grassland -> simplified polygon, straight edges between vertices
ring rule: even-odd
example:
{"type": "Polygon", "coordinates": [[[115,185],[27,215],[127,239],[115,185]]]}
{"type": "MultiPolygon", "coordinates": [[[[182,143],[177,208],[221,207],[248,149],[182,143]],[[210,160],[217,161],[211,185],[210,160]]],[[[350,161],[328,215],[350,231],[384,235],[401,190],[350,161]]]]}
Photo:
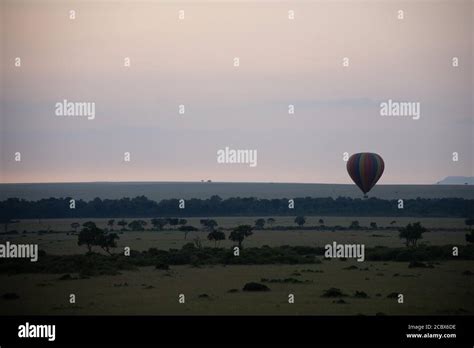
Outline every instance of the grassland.
{"type": "MultiPolygon", "coordinates": [[[[323,246],[334,241],[341,243],[361,243],[369,247],[381,245],[391,247],[402,247],[404,242],[399,239],[397,230],[365,229],[356,231],[333,231],[261,230],[257,231],[243,243],[247,246],[256,247],[267,245],[271,246],[288,245],[323,246]]],[[[379,227],[395,226],[404,226],[409,223],[419,221],[426,227],[436,230],[425,233],[421,242],[430,245],[443,245],[447,244],[466,245],[464,219],[446,218],[396,218],[390,217],[382,218],[326,217],[307,217],[307,226],[319,226],[319,219],[323,219],[325,225],[330,226],[338,225],[347,227],[354,220],[358,220],[362,226],[369,226],[371,222],[376,222],[379,227]],[[389,224],[395,220],[396,224],[389,224]]],[[[86,250],[77,246],[77,236],[67,233],[72,231],[71,222],[83,223],[91,219],[50,219],[39,222],[35,220],[23,220],[16,224],[11,225],[11,229],[28,232],[48,229],[62,232],[40,235],[27,233],[23,234],[8,236],[8,240],[13,241],[21,240],[22,243],[38,243],[39,247],[48,253],[62,255],[82,253],[86,250]]],[[[212,242],[207,241],[207,232],[201,231],[189,233],[185,241],[184,233],[176,230],[164,230],[162,231],[145,231],[141,232],[127,231],[120,235],[117,247],[122,248],[126,246],[139,251],[146,250],[152,247],[165,250],[172,248],[180,248],[185,244],[193,241],[196,237],[200,238],[203,244],[211,246],[212,242]]],[[[240,224],[248,224],[253,225],[255,218],[251,217],[224,217],[215,219],[222,228],[229,229],[240,224]]],[[[294,217],[275,217],[274,226],[295,226],[294,217]]],[[[99,227],[106,228],[108,219],[92,219],[99,227]]],[[[188,224],[200,228],[199,218],[188,218],[188,224]]],[[[220,247],[230,247],[234,244],[228,240],[220,242],[220,247]]],[[[6,236],[0,236],[0,241],[6,239],[6,236]]]]}
{"type": "Polygon", "coordinates": [[[360,262],[332,260],[319,265],[221,266],[198,268],[187,266],[175,266],[169,271],[156,270],[151,267],[141,268],[137,271],[126,271],[116,276],[105,276],[74,280],[58,280],[58,275],[42,274],[0,276],[1,292],[16,292],[20,297],[16,300],[1,300],[1,314],[88,314],[103,315],[112,314],[177,315],[181,314],[198,315],[243,315],[247,314],[274,315],[372,315],[381,314],[400,315],[404,314],[413,315],[470,314],[474,313],[473,291],[474,277],[461,274],[464,270],[473,269],[473,262],[459,261],[448,261],[428,269],[408,269],[407,263],[387,262],[372,262],[362,264],[369,270],[361,270],[360,262]],[[295,278],[304,282],[299,284],[264,283],[272,290],[263,293],[241,291],[245,283],[252,281],[260,282],[262,278],[275,279],[295,278]],[[322,293],[332,287],[339,288],[348,297],[336,298],[323,298],[322,293]],[[397,303],[397,299],[386,297],[393,292],[404,294],[404,304],[397,303]],[[370,298],[353,298],[354,291],[364,291],[370,298]],[[76,305],[68,304],[70,293],[76,294],[77,300],[76,305]],[[178,296],[182,292],[186,297],[186,304],[178,304],[178,296]],[[287,296],[291,293],[295,295],[295,304],[289,304],[287,296]],[[345,269],[353,265],[360,269],[351,270],[345,269]],[[238,289],[236,293],[228,293],[232,289],[238,289]],[[335,303],[342,299],[345,303],[335,303]],[[323,273],[308,272],[310,270],[323,273]]]}
{"type": "MultiPolygon", "coordinates": [[[[324,260],[321,264],[226,265],[206,265],[199,267],[188,265],[171,265],[170,270],[158,270],[151,266],[141,267],[135,270],[123,270],[119,274],[85,277],[72,273],[60,280],[63,275],[46,273],[0,274],[0,314],[105,314],[228,315],[262,314],[267,315],[403,315],[474,314],[474,260],[444,260],[433,262],[434,268],[408,268],[408,262],[382,261],[357,262],[353,260],[324,260]],[[258,282],[271,288],[269,292],[246,292],[241,290],[247,282],[258,282]],[[339,298],[320,297],[328,288],[338,288],[347,296],[339,298]],[[394,293],[403,293],[405,302],[399,305],[396,298],[386,296],[394,293]],[[182,293],[186,295],[186,304],[179,304],[177,296],[182,293]],[[356,298],[352,295],[357,291],[366,293],[368,298],[356,298]],[[76,294],[76,305],[68,302],[70,293],[76,294]],[[295,304],[288,304],[289,293],[295,294],[295,304]]],[[[319,226],[319,219],[323,219],[326,226],[348,226],[352,220],[358,220],[363,227],[375,221],[379,228],[371,229],[337,231],[297,230],[257,230],[243,242],[245,247],[292,245],[297,246],[323,246],[334,241],[341,243],[362,243],[368,248],[381,245],[396,248],[404,247],[396,229],[387,230],[386,227],[403,226],[410,222],[419,221],[431,231],[425,233],[421,242],[427,245],[465,245],[466,226],[463,219],[308,217],[306,225],[319,226]]],[[[9,227],[21,232],[16,235],[3,235],[0,240],[20,243],[38,243],[47,254],[64,255],[85,254],[86,248],[77,246],[77,235],[72,234],[70,224],[74,222],[82,223],[90,219],[56,220],[24,220],[9,227]],[[54,233],[36,234],[37,230],[49,230],[54,233]]],[[[190,232],[185,241],[183,232],[175,230],[158,231],[126,231],[121,233],[116,252],[122,252],[124,245],[138,251],[154,248],[165,250],[178,249],[199,237],[205,247],[214,245],[206,239],[207,231],[190,232]]],[[[215,218],[227,235],[232,227],[241,224],[253,224],[255,218],[245,217],[215,218]]],[[[294,226],[293,217],[275,217],[274,226],[294,226]]],[[[106,228],[107,219],[93,219],[99,227],[106,228]]],[[[200,227],[198,218],[188,218],[188,225],[200,227]]],[[[220,242],[220,248],[230,248],[233,244],[230,240],[220,242]]]]}

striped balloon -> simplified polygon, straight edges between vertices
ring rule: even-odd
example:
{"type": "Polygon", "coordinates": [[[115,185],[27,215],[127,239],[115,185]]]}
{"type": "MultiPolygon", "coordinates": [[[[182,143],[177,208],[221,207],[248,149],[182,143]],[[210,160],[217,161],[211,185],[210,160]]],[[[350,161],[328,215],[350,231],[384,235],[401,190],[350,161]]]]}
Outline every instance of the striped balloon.
{"type": "Polygon", "coordinates": [[[354,182],[362,191],[365,194],[370,191],[380,178],[384,171],[384,161],[378,154],[372,153],[356,153],[350,157],[347,163],[347,171],[354,182]]]}

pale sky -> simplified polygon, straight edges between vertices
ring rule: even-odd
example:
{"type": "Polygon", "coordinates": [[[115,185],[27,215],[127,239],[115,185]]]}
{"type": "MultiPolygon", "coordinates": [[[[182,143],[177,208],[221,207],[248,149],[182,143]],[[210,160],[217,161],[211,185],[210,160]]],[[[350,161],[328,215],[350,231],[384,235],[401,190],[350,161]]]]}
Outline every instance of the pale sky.
{"type": "Polygon", "coordinates": [[[379,184],[430,184],[450,175],[473,176],[473,152],[473,1],[298,1],[286,2],[256,1],[174,2],[142,1],[44,1],[0,0],[1,61],[0,182],[163,181],[197,181],[210,178],[214,181],[350,183],[342,153],[376,152],[385,159],[385,172],[379,184]],[[226,147],[237,149],[257,149],[258,166],[218,164],[215,152],[226,147]],[[380,116],[380,103],[388,100],[420,102],[421,119],[380,116]],[[55,104],[64,100],[96,103],[96,119],[55,116],[55,104]],[[131,152],[131,163],[123,162],[124,152],[131,152]],[[295,105],[295,115],[288,115],[288,104],[295,105]],[[288,20],[288,10],[295,10],[295,20],[288,20]],[[452,57],[459,57],[459,67],[452,67],[452,57]],[[179,104],[185,104],[185,115],[178,114],[179,104]],[[459,161],[452,162],[452,152],[459,152],[459,161]],[[123,67],[125,57],[130,57],[131,67],[123,67]],[[349,57],[349,67],[342,67],[343,57],[349,57]],[[76,20],[70,20],[68,12],[76,10],[76,20]],[[399,9],[404,10],[404,20],[397,19],[399,9]],[[21,67],[15,67],[15,57],[21,57],[21,67]],[[21,162],[15,162],[15,152],[21,152],[21,162]],[[240,58],[239,68],[233,66],[235,56],[240,58]],[[184,10],[184,20],[178,20],[179,10],[184,10]]]}

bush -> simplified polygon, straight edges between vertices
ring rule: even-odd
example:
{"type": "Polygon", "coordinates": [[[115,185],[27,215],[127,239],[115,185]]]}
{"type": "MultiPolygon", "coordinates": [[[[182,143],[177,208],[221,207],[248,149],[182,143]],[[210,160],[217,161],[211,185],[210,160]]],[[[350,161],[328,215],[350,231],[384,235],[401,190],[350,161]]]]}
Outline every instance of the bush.
{"type": "Polygon", "coordinates": [[[332,288],[325,290],[321,297],[333,298],[334,297],[346,297],[347,295],[343,293],[340,289],[336,288],[332,288]]]}
{"type": "Polygon", "coordinates": [[[6,300],[14,300],[19,299],[19,295],[15,293],[6,293],[2,295],[2,298],[6,300]]]}
{"type": "Polygon", "coordinates": [[[363,291],[355,291],[354,295],[352,296],[355,298],[369,298],[369,296],[363,291]]]}
{"type": "Polygon", "coordinates": [[[169,270],[170,268],[168,264],[163,262],[159,262],[155,265],[155,269],[160,270],[169,270]]]}
{"type": "Polygon", "coordinates": [[[254,282],[249,282],[251,283],[246,283],[243,288],[243,291],[256,292],[265,292],[270,291],[270,287],[269,289],[266,285],[254,282]]]}
{"type": "Polygon", "coordinates": [[[64,275],[58,278],[58,280],[69,280],[73,279],[69,273],[68,274],[64,274],[64,275]]]}
{"type": "Polygon", "coordinates": [[[337,300],[334,300],[333,303],[340,304],[347,304],[347,302],[345,300],[341,299],[337,300]]]}
{"type": "Polygon", "coordinates": [[[263,278],[262,277],[261,282],[276,283],[283,283],[298,284],[309,283],[312,282],[308,280],[302,281],[294,278],[276,279],[269,279],[263,278]]]}
{"type": "Polygon", "coordinates": [[[409,263],[408,268],[433,268],[433,265],[429,264],[430,265],[425,264],[425,263],[414,260],[409,263]]]}
{"type": "MultiPolygon", "coordinates": [[[[197,248],[190,242],[179,249],[161,250],[154,248],[141,252],[132,249],[130,257],[119,254],[108,256],[102,254],[92,253],[77,255],[48,255],[40,249],[38,262],[32,262],[22,259],[5,259],[0,262],[0,274],[42,273],[61,274],[78,274],[83,277],[118,274],[121,270],[134,270],[138,267],[153,266],[159,269],[167,269],[166,266],[181,265],[191,265],[200,266],[221,264],[226,265],[315,264],[321,263],[318,256],[324,252],[324,248],[319,248],[304,246],[293,247],[289,246],[250,248],[242,249],[239,257],[234,256],[231,249],[225,248],[213,248],[209,247],[197,248]]],[[[414,248],[398,248],[378,247],[366,249],[366,260],[371,261],[386,261],[421,262],[452,259],[452,245],[444,246],[430,246],[414,248]]],[[[474,245],[459,246],[459,259],[468,260],[474,260],[474,245]]],[[[300,272],[323,273],[319,270],[305,269],[300,272]]],[[[354,269],[358,266],[350,266],[345,269],[354,269]]],[[[411,264],[417,266],[417,262],[411,264]]]]}

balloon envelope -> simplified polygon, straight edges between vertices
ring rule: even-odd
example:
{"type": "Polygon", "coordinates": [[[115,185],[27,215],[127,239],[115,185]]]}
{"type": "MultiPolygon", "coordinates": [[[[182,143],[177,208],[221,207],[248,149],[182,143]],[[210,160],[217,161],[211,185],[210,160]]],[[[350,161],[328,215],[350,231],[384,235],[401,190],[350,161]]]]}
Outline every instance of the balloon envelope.
{"type": "Polygon", "coordinates": [[[362,191],[365,194],[370,191],[380,178],[382,176],[384,169],[384,161],[378,154],[372,153],[356,153],[350,157],[347,163],[347,171],[354,182],[362,191]]]}

